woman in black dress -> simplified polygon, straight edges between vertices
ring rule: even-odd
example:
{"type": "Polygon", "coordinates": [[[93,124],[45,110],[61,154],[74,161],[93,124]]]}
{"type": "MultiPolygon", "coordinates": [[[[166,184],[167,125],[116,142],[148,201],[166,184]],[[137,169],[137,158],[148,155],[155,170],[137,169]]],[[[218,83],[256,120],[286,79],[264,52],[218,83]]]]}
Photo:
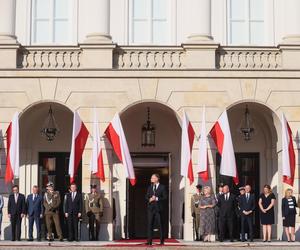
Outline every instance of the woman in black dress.
{"type": "Polygon", "coordinates": [[[292,189],[287,189],[285,192],[285,196],[282,200],[282,212],[283,224],[287,238],[288,242],[292,241],[293,243],[295,240],[295,226],[296,214],[296,210],[297,204],[296,199],[293,195],[293,193],[292,189]]]}
{"type": "Polygon", "coordinates": [[[265,241],[271,242],[271,235],[272,223],[273,225],[275,221],[274,214],[274,206],[276,198],[274,194],[272,192],[270,185],[265,185],[262,193],[259,198],[260,217],[261,223],[263,227],[263,242],[267,242],[265,241]]]}

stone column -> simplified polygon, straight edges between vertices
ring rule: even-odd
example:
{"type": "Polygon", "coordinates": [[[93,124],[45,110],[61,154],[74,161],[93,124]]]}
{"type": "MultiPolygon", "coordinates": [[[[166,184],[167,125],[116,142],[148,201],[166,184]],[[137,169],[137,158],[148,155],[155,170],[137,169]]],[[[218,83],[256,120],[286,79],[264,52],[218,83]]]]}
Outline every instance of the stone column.
{"type": "Polygon", "coordinates": [[[91,0],[87,1],[83,1],[85,13],[84,20],[86,36],[86,43],[109,43],[113,40],[110,35],[110,0],[91,0]]]}
{"type": "Polygon", "coordinates": [[[16,0],[0,0],[0,68],[2,69],[17,68],[17,51],[19,47],[15,33],[15,29],[16,7],[16,0]]]}
{"type": "Polygon", "coordinates": [[[284,34],[282,42],[279,46],[282,52],[282,68],[287,69],[300,70],[300,13],[299,15],[300,7],[300,0],[284,0],[284,34]]]}
{"type": "Polygon", "coordinates": [[[82,18],[84,22],[84,30],[86,34],[86,38],[80,46],[83,50],[82,61],[82,65],[84,68],[105,69],[109,69],[113,67],[113,50],[115,49],[116,45],[112,43],[112,39],[110,35],[110,0],[82,0],[81,2],[84,9],[84,15],[82,18]]]}
{"type": "Polygon", "coordinates": [[[16,0],[0,0],[0,44],[7,44],[16,43],[17,41],[15,34],[15,28],[16,8],[16,0]]]}
{"type": "Polygon", "coordinates": [[[190,0],[186,2],[188,7],[187,16],[187,20],[189,20],[189,30],[190,34],[188,35],[186,43],[182,45],[186,52],[186,58],[185,63],[186,68],[195,69],[212,69],[216,68],[216,51],[219,45],[215,44],[213,38],[211,34],[211,0],[190,0]]]}
{"type": "Polygon", "coordinates": [[[188,37],[188,42],[209,42],[213,41],[213,38],[211,34],[211,0],[189,0],[187,4],[189,6],[188,17],[190,28],[190,33],[188,37]]]}

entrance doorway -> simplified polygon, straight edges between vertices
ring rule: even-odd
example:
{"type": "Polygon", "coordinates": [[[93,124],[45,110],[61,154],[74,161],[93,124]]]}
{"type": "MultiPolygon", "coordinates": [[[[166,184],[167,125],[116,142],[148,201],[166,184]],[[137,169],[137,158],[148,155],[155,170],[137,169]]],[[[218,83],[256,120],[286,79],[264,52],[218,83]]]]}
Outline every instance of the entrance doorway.
{"type": "MultiPolygon", "coordinates": [[[[137,181],[136,185],[132,187],[128,181],[127,190],[127,216],[128,214],[127,223],[127,238],[134,239],[143,239],[147,238],[147,203],[145,199],[145,195],[150,184],[150,179],[152,174],[156,173],[160,175],[160,183],[165,186],[168,194],[168,198],[165,202],[164,207],[164,212],[163,216],[164,220],[164,226],[165,236],[167,239],[169,232],[169,207],[170,196],[169,189],[170,179],[169,158],[168,154],[159,155],[155,154],[134,154],[133,158],[135,173],[137,181]]],[[[154,230],[153,238],[159,238],[159,230],[154,230]]]]}
{"type": "Polygon", "coordinates": [[[254,193],[256,200],[256,209],[254,217],[254,238],[260,238],[260,226],[259,213],[258,202],[260,191],[260,187],[259,182],[260,184],[259,165],[259,153],[235,153],[236,162],[237,170],[239,178],[239,182],[238,186],[234,185],[232,178],[227,176],[223,176],[219,174],[220,164],[221,158],[219,154],[217,154],[217,184],[222,183],[229,185],[231,190],[237,195],[239,195],[238,187],[247,185],[248,183],[252,188],[252,192],[254,193]]]}
{"type": "MultiPolygon", "coordinates": [[[[46,184],[50,181],[54,183],[54,187],[56,191],[59,191],[61,198],[60,213],[60,221],[64,237],[67,237],[67,225],[65,221],[63,209],[63,204],[64,196],[68,191],[70,183],[70,178],[68,174],[69,159],[70,153],[68,152],[39,152],[39,179],[38,183],[40,189],[43,193],[46,192],[46,184]]],[[[79,191],[81,191],[81,185],[82,181],[81,174],[82,164],[80,163],[77,176],[75,176],[75,180],[79,191]]]]}

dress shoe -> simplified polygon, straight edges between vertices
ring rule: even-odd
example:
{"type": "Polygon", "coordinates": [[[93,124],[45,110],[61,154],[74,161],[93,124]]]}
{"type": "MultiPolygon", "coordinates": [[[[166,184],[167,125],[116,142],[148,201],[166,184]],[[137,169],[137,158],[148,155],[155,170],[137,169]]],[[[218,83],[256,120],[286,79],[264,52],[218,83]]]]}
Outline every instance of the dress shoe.
{"type": "Polygon", "coordinates": [[[65,240],[62,238],[60,238],[59,241],[62,242],[65,240]]]}
{"type": "Polygon", "coordinates": [[[31,239],[26,240],[29,241],[33,241],[33,239],[29,238],[31,239]]]}

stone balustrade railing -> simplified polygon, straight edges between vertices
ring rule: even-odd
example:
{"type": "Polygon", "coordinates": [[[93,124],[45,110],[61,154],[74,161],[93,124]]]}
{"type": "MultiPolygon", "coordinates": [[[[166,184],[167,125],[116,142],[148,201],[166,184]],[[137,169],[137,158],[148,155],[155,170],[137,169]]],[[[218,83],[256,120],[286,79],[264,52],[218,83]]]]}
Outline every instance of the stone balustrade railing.
{"type": "Polygon", "coordinates": [[[216,64],[218,69],[240,69],[244,70],[261,69],[265,70],[272,69],[278,69],[282,67],[281,58],[281,53],[280,49],[276,48],[256,47],[220,47],[217,51],[216,60],[217,60],[216,64]]]}
{"type": "Polygon", "coordinates": [[[119,47],[115,50],[114,57],[114,67],[118,69],[180,69],[184,68],[184,60],[185,52],[182,47],[166,47],[139,47],[125,46],[123,47],[119,47]]]}
{"type": "MultiPolygon", "coordinates": [[[[139,70],[137,69],[150,70],[172,69],[176,70],[187,69],[190,67],[185,63],[186,53],[185,47],[179,46],[118,46],[112,50],[113,63],[111,68],[122,70],[139,70]]],[[[223,47],[220,46],[216,51],[215,57],[216,61],[216,69],[253,70],[273,70],[282,68],[282,53],[280,49],[275,47],[235,47],[231,46],[223,47]]],[[[17,67],[24,69],[73,69],[86,68],[83,64],[82,59],[84,52],[80,46],[44,47],[36,46],[30,46],[26,47],[21,47],[18,51],[18,58],[17,67]]],[[[101,60],[101,58],[95,58],[92,60],[101,60]]],[[[203,61],[203,58],[198,59],[203,61]]]]}
{"type": "Polygon", "coordinates": [[[29,69],[75,69],[80,68],[80,60],[82,52],[79,47],[72,47],[68,46],[64,47],[38,47],[22,47],[19,51],[18,60],[17,64],[18,68],[29,69]]]}

